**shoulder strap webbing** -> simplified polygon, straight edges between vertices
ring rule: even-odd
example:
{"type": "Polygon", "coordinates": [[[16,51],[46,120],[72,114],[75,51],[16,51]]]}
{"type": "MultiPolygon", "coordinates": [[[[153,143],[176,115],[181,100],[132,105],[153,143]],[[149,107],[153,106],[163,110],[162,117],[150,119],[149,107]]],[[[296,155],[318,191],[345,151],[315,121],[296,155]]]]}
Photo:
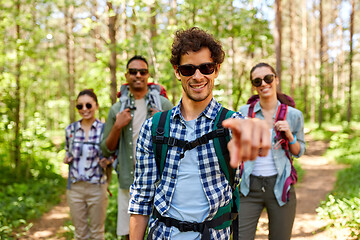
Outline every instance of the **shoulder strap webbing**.
{"type": "Polygon", "coordinates": [[[167,152],[168,148],[168,143],[167,145],[164,138],[168,139],[169,135],[169,131],[171,112],[170,110],[167,111],[155,113],[152,120],[152,131],[153,149],[155,157],[157,168],[159,170],[160,176],[160,178],[163,171],[164,166],[167,152]]]}
{"type": "Polygon", "coordinates": [[[255,116],[254,108],[257,102],[258,101],[255,101],[251,103],[248,110],[248,117],[252,118],[256,117],[255,116]]]}
{"type": "Polygon", "coordinates": [[[222,127],[222,121],[225,119],[230,117],[234,112],[224,108],[222,108],[219,113],[216,117],[214,124],[213,131],[210,132],[192,141],[185,141],[174,138],[169,136],[169,131],[171,112],[169,111],[162,112],[157,113],[153,116],[152,125],[152,133],[153,149],[155,156],[157,166],[160,171],[160,175],[162,174],[168,148],[168,146],[175,146],[179,147],[183,149],[182,153],[180,154],[180,158],[184,157],[185,152],[194,148],[200,145],[205,144],[209,142],[209,140],[214,139],[216,153],[219,159],[221,158],[220,163],[221,168],[226,176],[230,183],[233,183],[233,177],[229,176],[229,172],[232,175],[228,169],[232,169],[229,164],[229,153],[227,149],[227,144],[230,139],[228,130],[222,127]]]}
{"type": "MultiPolygon", "coordinates": [[[[285,151],[286,155],[291,162],[292,162],[292,159],[289,152],[289,142],[284,132],[280,132],[275,129],[277,141],[278,140],[280,141],[282,138],[281,145],[282,147],[285,151]]],[[[287,105],[282,103],[279,107],[275,118],[275,122],[280,121],[282,121],[286,119],[288,106],[287,105]]]]}
{"type": "Polygon", "coordinates": [[[217,157],[218,157],[220,166],[228,181],[231,185],[233,188],[234,180],[234,169],[230,167],[230,159],[229,152],[227,148],[227,143],[229,142],[230,138],[229,134],[229,130],[222,127],[222,121],[230,117],[235,112],[229,110],[225,108],[221,108],[220,113],[216,116],[213,128],[214,131],[219,130],[220,130],[224,131],[224,135],[216,138],[214,138],[214,146],[217,157]]]}

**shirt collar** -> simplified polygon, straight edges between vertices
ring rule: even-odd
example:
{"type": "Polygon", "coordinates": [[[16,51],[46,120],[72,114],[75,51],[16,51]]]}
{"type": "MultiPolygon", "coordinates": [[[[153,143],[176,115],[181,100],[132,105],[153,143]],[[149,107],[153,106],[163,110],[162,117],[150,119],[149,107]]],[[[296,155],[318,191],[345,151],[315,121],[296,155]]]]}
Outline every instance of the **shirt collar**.
{"type": "MultiPolygon", "coordinates": [[[[221,108],[221,104],[217,102],[213,97],[210,102],[205,109],[199,116],[199,117],[203,115],[208,118],[214,120],[216,117],[221,108]]],[[[173,118],[177,117],[182,118],[183,118],[181,114],[180,108],[182,103],[182,99],[181,99],[178,105],[175,106],[173,114],[173,118]]]]}
{"type": "MultiPolygon", "coordinates": [[[[257,101],[256,105],[255,103],[254,112],[256,113],[262,110],[261,108],[260,101],[257,101]]],[[[278,99],[277,101],[277,106],[276,108],[277,110],[280,105],[281,103],[278,99]]]]}
{"type": "MultiPolygon", "coordinates": [[[[81,126],[81,119],[75,122],[75,131],[79,131],[77,130],[82,129],[81,126]]],[[[96,129],[101,122],[100,120],[96,119],[95,120],[92,125],[91,127],[92,129],[96,129]]]]}

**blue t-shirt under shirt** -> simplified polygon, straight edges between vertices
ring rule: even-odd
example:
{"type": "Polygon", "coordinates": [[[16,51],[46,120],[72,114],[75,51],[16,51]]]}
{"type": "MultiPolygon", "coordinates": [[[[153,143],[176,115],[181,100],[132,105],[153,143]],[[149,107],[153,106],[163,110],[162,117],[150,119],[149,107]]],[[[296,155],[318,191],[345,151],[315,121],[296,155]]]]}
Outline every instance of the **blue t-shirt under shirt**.
{"type": "MultiPolygon", "coordinates": [[[[183,221],[196,222],[203,222],[209,213],[209,204],[203,189],[203,186],[201,182],[196,148],[186,151],[184,156],[180,161],[180,165],[178,169],[178,177],[176,182],[174,194],[168,213],[172,218],[183,221]]],[[[180,232],[176,227],[172,227],[171,239],[200,239],[200,232],[180,232]]],[[[186,129],[186,135],[185,140],[190,141],[195,140],[195,126],[196,120],[185,121],[186,129]]]]}

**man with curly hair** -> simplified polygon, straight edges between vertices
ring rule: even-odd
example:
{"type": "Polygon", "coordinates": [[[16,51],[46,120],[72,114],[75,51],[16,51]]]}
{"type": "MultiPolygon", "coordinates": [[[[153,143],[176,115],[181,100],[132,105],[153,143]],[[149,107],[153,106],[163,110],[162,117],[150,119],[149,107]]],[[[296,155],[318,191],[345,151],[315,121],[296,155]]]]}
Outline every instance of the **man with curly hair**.
{"type": "MultiPolygon", "coordinates": [[[[172,48],[172,55],[170,61],[173,66],[175,75],[182,85],[182,97],[178,105],[168,112],[169,116],[168,139],[185,143],[183,147],[168,143],[165,161],[162,170],[158,169],[153,144],[159,138],[153,137],[152,132],[153,119],[149,119],[144,123],[140,132],[137,144],[135,178],[130,188],[131,197],[129,205],[130,221],[130,239],[143,239],[149,222],[148,239],[230,239],[231,233],[228,214],[221,213],[230,204],[232,197],[232,189],[220,165],[218,157],[215,151],[214,140],[203,142],[197,139],[212,131],[219,112],[222,112],[222,106],[213,97],[214,82],[219,73],[220,66],[224,59],[225,54],[220,43],[214,37],[203,30],[195,27],[191,29],[176,31],[172,48]]],[[[222,122],[223,126],[231,130],[232,138],[228,144],[228,149],[230,153],[230,164],[235,170],[235,184],[239,184],[239,165],[241,161],[254,160],[258,155],[265,156],[270,147],[270,138],[267,128],[266,123],[258,119],[243,119],[242,114],[234,112],[230,118],[222,122]]]]}

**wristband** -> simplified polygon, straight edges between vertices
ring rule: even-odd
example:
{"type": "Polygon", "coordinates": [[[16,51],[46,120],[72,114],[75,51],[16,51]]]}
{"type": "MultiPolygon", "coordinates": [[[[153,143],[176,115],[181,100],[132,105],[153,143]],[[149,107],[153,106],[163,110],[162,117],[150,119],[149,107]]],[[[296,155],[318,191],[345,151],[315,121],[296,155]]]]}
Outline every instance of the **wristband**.
{"type": "Polygon", "coordinates": [[[296,135],[295,134],[293,141],[288,143],[290,144],[291,145],[292,145],[296,143],[297,139],[296,135]]]}

